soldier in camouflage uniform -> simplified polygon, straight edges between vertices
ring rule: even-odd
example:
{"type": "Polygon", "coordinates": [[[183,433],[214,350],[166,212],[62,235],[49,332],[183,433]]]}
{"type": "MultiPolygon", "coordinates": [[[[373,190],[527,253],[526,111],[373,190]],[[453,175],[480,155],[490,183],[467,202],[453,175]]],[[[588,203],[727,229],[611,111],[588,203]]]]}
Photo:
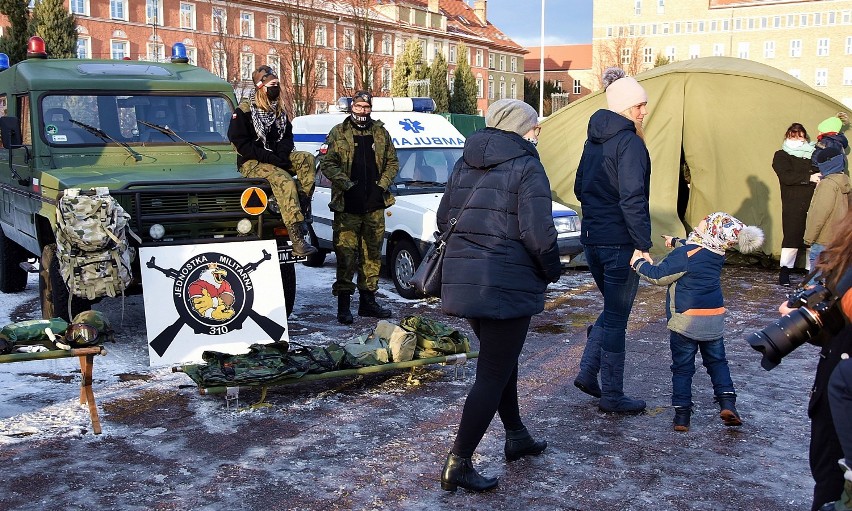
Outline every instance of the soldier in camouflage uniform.
{"type": "Polygon", "coordinates": [[[304,240],[302,224],[309,209],[315,183],[315,160],[311,153],[294,150],[292,127],[282,104],[279,80],[270,67],[261,65],[251,76],[255,87],[246,99],[242,100],[233,115],[228,132],[229,139],[238,152],[237,166],[241,174],[246,177],[266,179],[270,184],[276,200],[279,205],[283,221],[290,234],[294,256],[303,257],[316,253],[317,249],[304,240]]]}
{"type": "Polygon", "coordinates": [[[334,212],[333,229],[333,242],[337,259],[337,271],[332,293],[338,297],[338,322],[351,325],[353,318],[350,310],[351,296],[356,287],[352,279],[357,268],[358,274],[357,287],[360,295],[358,312],[359,316],[386,318],[391,316],[391,311],[377,304],[375,298],[381,261],[381,250],[385,229],[384,210],[396,202],[389,189],[398,171],[399,163],[390,135],[381,121],[370,119],[372,97],[369,92],[359,91],[353,96],[351,116],[332,129],[327,138],[328,151],[321,161],[321,172],[331,180],[332,198],[329,208],[334,212]]]}

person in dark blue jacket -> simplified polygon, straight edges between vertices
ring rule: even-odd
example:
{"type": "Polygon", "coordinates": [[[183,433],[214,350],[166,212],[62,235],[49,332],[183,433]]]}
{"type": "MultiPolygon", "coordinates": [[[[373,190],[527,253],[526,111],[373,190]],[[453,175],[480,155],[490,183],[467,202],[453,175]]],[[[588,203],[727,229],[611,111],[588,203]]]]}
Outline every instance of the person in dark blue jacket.
{"type": "Polygon", "coordinates": [[[760,228],[746,225],[727,213],[717,212],[706,216],[686,239],[664,236],[667,247],[677,247],[658,265],[651,264],[636,250],[630,264],[640,277],[654,284],[668,286],[666,305],[672,360],[672,402],[675,412],[673,426],[675,431],[689,431],[692,408],[692,379],[695,372],[695,355],[700,349],[703,364],[707,370],[713,386],[715,398],[721,409],[720,416],[726,426],[740,426],[742,422],[735,407],[736,395],[726,357],[723,339],[724,321],[726,313],[721,285],[721,275],[726,250],[736,248],[743,253],[755,252],[763,243],[764,235],[760,228]]]}
{"type": "Polygon", "coordinates": [[[631,270],[629,262],[634,250],[640,250],[650,262],[648,252],[652,246],[649,208],[650,158],[643,139],[642,121],[647,113],[647,94],[634,78],[625,76],[622,69],[608,68],[603,77],[608,108],[596,111],[589,120],[588,137],[577,171],[574,191],[582,206],[582,223],[581,240],[589,269],[603,297],[603,311],[588,331],[587,343],[580,363],[580,371],[574,383],[582,391],[599,398],[599,408],[605,412],[638,413],[645,409],[645,402],[625,395],[623,389],[626,327],[638,286],[638,276],[631,270]],[[597,384],[599,370],[601,374],[601,385],[597,384]]]}
{"type": "Polygon", "coordinates": [[[544,309],[544,293],[548,283],[559,280],[561,269],[552,214],[550,185],[535,146],[540,128],[535,110],[521,100],[505,99],[494,102],[488,109],[485,128],[474,133],[466,140],[462,157],[455,165],[437,212],[438,229],[443,232],[454,222],[456,227],[447,244],[442,273],[442,310],[449,315],[467,318],[480,344],[475,381],[465,402],[457,435],[441,474],[441,485],[444,490],[455,491],[458,486],[475,491],[482,491],[497,487],[497,478],[482,477],[473,467],[471,458],[495,414],[498,413],[506,431],[504,455],[508,461],[542,453],[548,443],[534,440],[520,418],[517,391],[518,361],[532,317],[544,309]]]}

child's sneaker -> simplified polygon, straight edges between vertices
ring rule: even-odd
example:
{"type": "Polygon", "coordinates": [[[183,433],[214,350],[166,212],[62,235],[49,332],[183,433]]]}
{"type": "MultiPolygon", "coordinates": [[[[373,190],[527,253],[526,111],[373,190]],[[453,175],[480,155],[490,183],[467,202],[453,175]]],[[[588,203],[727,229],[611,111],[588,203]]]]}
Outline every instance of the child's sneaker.
{"type": "Polygon", "coordinates": [[[720,416],[725,426],[742,426],[742,421],[739,416],[735,406],[736,394],[732,393],[723,393],[716,397],[715,399],[718,403],[720,407],[720,416]]]}
{"type": "Polygon", "coordinates": [[[692,409],[688,406],[674,406],[675,414],[673,421],[673,429],[676,431],[685,432],[689,431],[692,409]]]}

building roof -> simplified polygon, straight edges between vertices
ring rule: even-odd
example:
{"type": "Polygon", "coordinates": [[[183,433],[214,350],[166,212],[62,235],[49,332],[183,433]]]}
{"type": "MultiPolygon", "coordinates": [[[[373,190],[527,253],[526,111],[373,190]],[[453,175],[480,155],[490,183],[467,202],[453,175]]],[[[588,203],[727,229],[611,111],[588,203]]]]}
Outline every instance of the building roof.
{"type": "MultiPolygon", "coordinates": [[[[575,44],[573,45],[563,45],[545,46],[544,57],[544,71],[552,71],[586,70],[592,68],[592,44],[575,44]]],[[[541,55],[541,47],[528,47],[529,54],[525,55],[524,68],[525,72],[539,71],[539,66],[541,55]]]]}
{"type": "MultiPolygon", "coordinates": [[[[504,47],[509,50],[519,53],[525,53],[525,49],[506,35],[489,21],[482,23],[476,15],[473,8],[463,0],[439,0],[439,7],[447,19],[447,34],[457,34],[461,37],[471,37],[485,39],[496,45],[504,47]]],[[[407,5],[423,9],[428,8],[428,0],[399,0],[393,3],[400,5],[407,5]]]]}

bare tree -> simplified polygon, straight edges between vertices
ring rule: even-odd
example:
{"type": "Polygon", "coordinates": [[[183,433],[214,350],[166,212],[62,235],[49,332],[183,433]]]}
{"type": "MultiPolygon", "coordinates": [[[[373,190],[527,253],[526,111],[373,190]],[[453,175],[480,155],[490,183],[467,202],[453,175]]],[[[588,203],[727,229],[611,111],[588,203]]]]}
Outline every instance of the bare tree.
{"type": "Polygon", "coordinates": [[[347,13],[346,20],[352,24],[352,28],[344,27],[344,36],[342,56],[342,69],[335,70],[341,83],[344,95],[351,95],[357,90],[363,89],[373,91],[377,89],[375,72],[382,67],[384,59],[376,50],[377,44],[376,37],[378,33],[376,17],[372,8],[376,0],[343,0],[342,5],[347,13]]]}
{"type": "MultiPolygon", "coordinates": [[[[322,6],[321,0],[291,0],[283,9],[285,26],[286,41],[277,48],[279,54],[285,57],[291,72],[286,76],[281,76],[282,91],[291,110],[290,116],[309,114],[317,95],[320,79],[328,72],[324,61],[318,64],[319,50],[318,42],[324,45],[325,41],[318,41],[318,38],[327,38],[324,24],[319,22],[316,13],[322,6]]],[[[281,75],[285,73],[282,67],[281,75]]]]}
{"type": "Polygon", "coordinates": [[[211,14],[212,25],[210,34],[201,36],[198,45],[198,66],[206,67],[218,76],[227,81],[233,86],[238,100],[242,99],[249,89],[243,77],[242,67],[247,64],[242,57],[244,48],[247,38],[240,16],[240,9],[233,2],[216,2],[208,0],[211,6],[211,14]]]}
{"type": "Polygon", "coordinates": [[[614,66],[622,68],[629,76],[633,76],[645,70],[645,66],[643,62],[643,54],[646,42],[643,37],[631,35],[631,29],[629,25],[617,27],[617,35],[600,43],[597,49],[594,66],[598,88],[602,87],[601,76],[606,68],[614,66]]]}

